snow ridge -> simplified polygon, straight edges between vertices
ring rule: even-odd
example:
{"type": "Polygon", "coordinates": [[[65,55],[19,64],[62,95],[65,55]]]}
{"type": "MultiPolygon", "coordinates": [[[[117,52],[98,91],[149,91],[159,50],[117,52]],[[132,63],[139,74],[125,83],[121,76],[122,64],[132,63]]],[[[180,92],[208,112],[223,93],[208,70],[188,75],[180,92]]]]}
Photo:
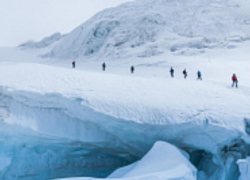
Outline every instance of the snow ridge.
{"type": "Polygon", "coordinates": [[[29,41],[18,46],[23,49],[36,48],[44,48],[49,46],[55,43],[56,42],[57,42],[65,36],[63,35],[62,35],[59,33],[54,33],[54,34],[48,37],[46,37],[40,41],[39,42],[29,41]]]}

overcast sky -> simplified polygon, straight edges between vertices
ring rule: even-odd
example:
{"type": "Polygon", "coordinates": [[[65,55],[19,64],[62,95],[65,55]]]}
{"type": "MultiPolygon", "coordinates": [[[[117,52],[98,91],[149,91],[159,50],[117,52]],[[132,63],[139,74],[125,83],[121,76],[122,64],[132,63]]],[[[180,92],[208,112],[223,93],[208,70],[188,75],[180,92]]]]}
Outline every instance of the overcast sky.
{"type": "Polygon", "coordinates": [[[0,46],[15,46],[26,41],[31,40],[39,40],[46,36],[53,34],[54,32],[58,32],[65,33],[69,32],[92,16],[99,11],[106,8],[111,7],[118,5],[123,2],[130,1],[128,0],[0,0],[0,46]]]}

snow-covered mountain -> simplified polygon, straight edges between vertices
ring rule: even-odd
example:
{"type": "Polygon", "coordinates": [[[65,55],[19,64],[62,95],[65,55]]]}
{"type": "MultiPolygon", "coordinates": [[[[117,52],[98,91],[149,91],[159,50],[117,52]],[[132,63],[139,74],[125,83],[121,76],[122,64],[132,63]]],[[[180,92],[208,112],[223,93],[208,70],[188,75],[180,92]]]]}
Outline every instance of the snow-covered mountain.
{"type": "Polygon", "coordinates": [[[167,51],[171,51],[177,54],[184,53],[189,49],[193,49],[197,53],[204,53],[206,48],[214,48],[218,47],[233,48],[230,42],[241,42],[250,39],[250,5],[249,1],[243,0],[178,0],[137,0],[137,1],[126,3],[114,8],[105,10],[97,14],[92,18],[78,27],[70,33],[65,36],[52,50],[44,55],[44,57],[69,58],[79,58],[95,56],[103,57],[116,58],[132,56],[145,57],[158,55],[167,51]]]}

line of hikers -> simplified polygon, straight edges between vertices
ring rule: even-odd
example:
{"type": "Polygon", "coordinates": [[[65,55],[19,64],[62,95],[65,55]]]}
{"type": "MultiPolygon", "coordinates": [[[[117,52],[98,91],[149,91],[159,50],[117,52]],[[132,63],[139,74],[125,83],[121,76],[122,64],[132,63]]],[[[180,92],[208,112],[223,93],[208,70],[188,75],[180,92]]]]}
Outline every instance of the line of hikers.
{"type": "MultiPolygon", "coordinates": [[[[236,86],[234,87],[238,88],[238,79],[236,75],[237,74],[233,74],[232,78],[233,84],[232,82],[232,87],[236,86]]],[[[198,71],[197,74],[197,80],[202,80],[202,76],[201,71],[198,71]]],[[[170,73],[171,77],[174,78],[174,70],[171,66],[170,73]]],[[[183,71],[184,78],[186,79],[188,74],[187,75],[187,71],[185,68],[183,71]]]]}
{"type": "MultiPolygon", "coordinates": [[[[198,71],[197,74],[197,80],[202,80],[202,76],[201,71],[198,71]]],[[[186,69],[184,69],[182,73],[183,73],[185,80],[187,78],[188,74],[186,69]]],[[[174,70],[171,66],[170,73],[171,77],[174,78],[174,70]]]]}
{"type": "MultiPolygon", "coordinates": [[[[237,74],[233,74],[232,79],[233,82],[232,87],[236,86],[234,87],[238,88],[238,79],[236,75],[237,74]]],[[[201,80],[202,82],[202,76],[201,71],[198,71],[197,74],[197,80],[201,80]]],[[[188,75],[188,74],[186,69],[184,69],[182,73],[183,73],[184,77],[184,79],[186,79],[188,75]]],[[[170,73],[171,77],[174,78],[174,70],[171,66],[170,73]]],[[[105,61],[102,65],[102,70],[105,71],[106,69],[106,65],[105,61]]],[[[133,74],[135,70],[134,66],[131,66],[130,70],[132,74],[133,74]]],[[[76,66],[76,64],[74,60],[72,63],[72,67],[75,68],[76,66]]]]}
{"type": "MultiPolygon", "coordinates": [[[[105,61],[102,65],[103,72],[104,71],[106,70],[106,66],[105,61]]],[[[133,74],[135,70],[134,66],[131,66],[130,70],[132,74],[133,74]]]]}
{"type": "MultiPolygon", "coordinates": [[[[106,70],[106,66],[105,61],[102,65],[102,70],[105,71],[106,70]]],[[[134,66],[131,66],[130,70],[132,74],[133,74],[135,70],[134,66]]],[[[74,60],[72,63],[72,68],[75,68],[76,67],[76,63],[74,60]]]]}

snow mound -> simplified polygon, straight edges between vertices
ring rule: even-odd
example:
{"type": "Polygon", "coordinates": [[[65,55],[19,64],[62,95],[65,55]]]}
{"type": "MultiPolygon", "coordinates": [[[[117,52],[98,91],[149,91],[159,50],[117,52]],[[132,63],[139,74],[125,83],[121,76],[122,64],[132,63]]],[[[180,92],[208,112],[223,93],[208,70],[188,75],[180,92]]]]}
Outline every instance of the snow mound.
{"type": "Polygon", "coordinates": [[[196,180],[196,176],[197,172],[196,168],[191,164],[183,153],[179,149],[172,145],[165,142],[157,142],[151,150],[139,161],[131,165],[117,170],[108,177],[110,178],[114,178],[129,179],[129,178],[136,179],[144,179],[141,177],[136,177],[143,175],[145,179],[159,179],[166,180],[175,179],[192,180],[196,180]]]}
{"type": "Polygon", "coordinates": [[[48,37],[46,37],[40,41],[39,42],[29,41],[20,45],[19,46],[19,47],[24,49],[29,48],[44,48],[49,46],[55,43],[56,42],[58,42],[61,38],[65,37],[59,33],[56,33],[48,37]]]}
{"type": "Polygon", "coordinates": [[[198,53],[204,53],[199,51],[200,48],[235,47],[230,44],[247,40],[250,38],[250,28],[249,24],[250,14],[249,10],[250,6],[249,1],[245,1],[227,0],[223,1],[211,0],[182,0],[178,1],[172,0],[137,0],[137,1],[126,3],[114,8],[105,10],[97,14],[89,20],[78,27],[70,33],[65,36],[51,51],[42,57],[53,57],[65,59],[70,58],[76,58],[91,57],[94,55],[111,58],[136,57],[148,57],[158,55],[165,51],[171,51],[171,49],[187,49],[189,48],[198,50],[198,53]],[[187,43],[178,45],[185,40],[187,43]],[[157,47],[152,50],[152,46],[157,47]],[[138,54],[138,51],[143,52],[138,54]]]}
{"type": "MultiPolygon", "coordinates": [[[[172,145],[168,143],[164,142],[157,142],[149,152],[139,161],[135,163],[117,170],[108,177],[107,180],[117,179],[126,180],[147,180],[145,179],[152,180],[196,180],[197,171],[195,167],[190,163],[186,156],[179,149],[172,145]]],[[[96,178],[69,178],[66,180],[93,180],[96,178]]]]}

